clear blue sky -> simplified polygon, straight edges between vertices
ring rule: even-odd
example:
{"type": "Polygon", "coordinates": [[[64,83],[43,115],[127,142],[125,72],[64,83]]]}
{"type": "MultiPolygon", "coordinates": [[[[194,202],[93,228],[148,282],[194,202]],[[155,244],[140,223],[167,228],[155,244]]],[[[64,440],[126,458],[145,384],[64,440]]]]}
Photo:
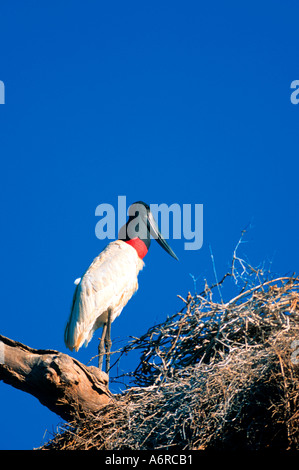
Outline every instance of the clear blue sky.
{"type": "MultiPolygon", "coordinates": [[[[218,277],[226,272],[242,229],[252,223],[241,252],[253,265],[271,261],[273,271],[282,274],[298,271],[298,156],[299,107],[290,103],[291,82],[299,78],[299,55],[298,2],[264,1],[239,2],[119,1],[17,1],[0,3],[0,78],[5,84],[5,105],[0,105],[1,279],[1,333],[32,347],[57,349],[65,353],[63,334],[74,289],[74,282],[107,243],[95,237],[95,208],[101,203],[117,204],[117,195],[126,195],[128,204],[140,199],[150,203],[204,204],[204,245],[198,252],[184,251],[182,240],[169,241],[180,259],[179,263],[170,258],[154,241],[146,258],[146,269],[139,275],[140,289],[113,325],[112,336],[115,346],[126,343],[129,335],[137,336],[181,307],[177,294],[184,296],[193,289],[192,272],[201,288],[204,278],[214,282],[209,246],[213,249],[218,277]]],[[[0,383],[0,449],[31,448],[41,445],[46,430],[52,432],[61,420],[31,396],[0,383]]],[[[96,354],[97,339],[74,356],[85,363],[96,354]]],[[[120,365],[127,370],[133,365],[127,359],[120,365]]]]}

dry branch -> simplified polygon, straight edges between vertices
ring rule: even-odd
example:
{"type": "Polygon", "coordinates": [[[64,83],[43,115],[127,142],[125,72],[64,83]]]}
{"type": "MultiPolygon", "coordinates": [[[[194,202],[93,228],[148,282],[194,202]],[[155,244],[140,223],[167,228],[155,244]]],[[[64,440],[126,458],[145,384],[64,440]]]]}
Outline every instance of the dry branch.
{"type": "Polygon", "coordinates": [[[111,395],[108,389],[108,376],[93,366],[88,367],[67,355],[54,350],[42,350],[34,349],[0,335],[0,380],[14,387],[33,395],[44,405],[64,419],[68,420],[81,417],[84,415],[97,412],[101,407],[111,401],[111,395]]]}

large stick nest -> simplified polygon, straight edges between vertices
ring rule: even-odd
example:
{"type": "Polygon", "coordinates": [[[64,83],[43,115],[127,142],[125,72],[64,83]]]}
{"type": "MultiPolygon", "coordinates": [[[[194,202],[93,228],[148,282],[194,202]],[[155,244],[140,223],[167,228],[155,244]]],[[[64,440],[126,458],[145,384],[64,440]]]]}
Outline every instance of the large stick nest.
{"type": "MultiPolygon", "coordinates": [[[[181,311],[175,314],[162,323],[153,327],[142,338],[134,338],[122,352],[140,350],[140,361],[132,377],[133,385],[124,393],[115,397],[114,402],[102,408],[96,416],[91,416],[63,425],[60,431],[44,448],[51,449],[170,449],[174,447],[182,449],[299,449],[299,413],[297,408],[299,396],[299,277],[284,277],[256,282],[260,275],[256,275],[254,285],[245,284],[240,293],[229,301],[213,301],[212,290],[207,287],[202,293],[188,296],[181,311]]],[[[216,284],[218,289],[223,280],[216,284]]]]}

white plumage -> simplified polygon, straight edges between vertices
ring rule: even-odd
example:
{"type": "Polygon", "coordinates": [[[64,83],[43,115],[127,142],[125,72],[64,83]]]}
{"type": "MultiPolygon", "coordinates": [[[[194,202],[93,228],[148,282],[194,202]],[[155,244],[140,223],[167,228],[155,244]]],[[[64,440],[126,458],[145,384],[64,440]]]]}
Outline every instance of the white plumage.
{"type": "Polygon", "coordinates": [[[144,264],[133,247],[121,240],[117,240],[109,244],[92,263],[83,276],[79,281],[75,290],[71,312],[65,331],[65,342],[68,348],[77,351],[83,344],[87,346],[95,331],[106,323],[108,318],[108,308],[112,312],[111,323],[119,315],[124,307],[138,288],[138,282],[137,278],[139,271],[143,268],[144,264]]]}

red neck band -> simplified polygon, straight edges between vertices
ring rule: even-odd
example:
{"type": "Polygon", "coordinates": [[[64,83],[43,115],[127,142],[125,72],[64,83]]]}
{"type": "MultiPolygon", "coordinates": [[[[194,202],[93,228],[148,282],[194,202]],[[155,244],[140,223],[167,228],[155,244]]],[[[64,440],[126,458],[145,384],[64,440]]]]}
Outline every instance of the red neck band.
{"type": "Polygon", "coordinates": [[[142,240],[137,237],[138,238],[130,239],[132,240],[127,240],[126,243],[133,247],[137,252],[138,255],[140,259],[143,259],[147,253],[148,251],[148,250],[145,244],[142,240]]]}

